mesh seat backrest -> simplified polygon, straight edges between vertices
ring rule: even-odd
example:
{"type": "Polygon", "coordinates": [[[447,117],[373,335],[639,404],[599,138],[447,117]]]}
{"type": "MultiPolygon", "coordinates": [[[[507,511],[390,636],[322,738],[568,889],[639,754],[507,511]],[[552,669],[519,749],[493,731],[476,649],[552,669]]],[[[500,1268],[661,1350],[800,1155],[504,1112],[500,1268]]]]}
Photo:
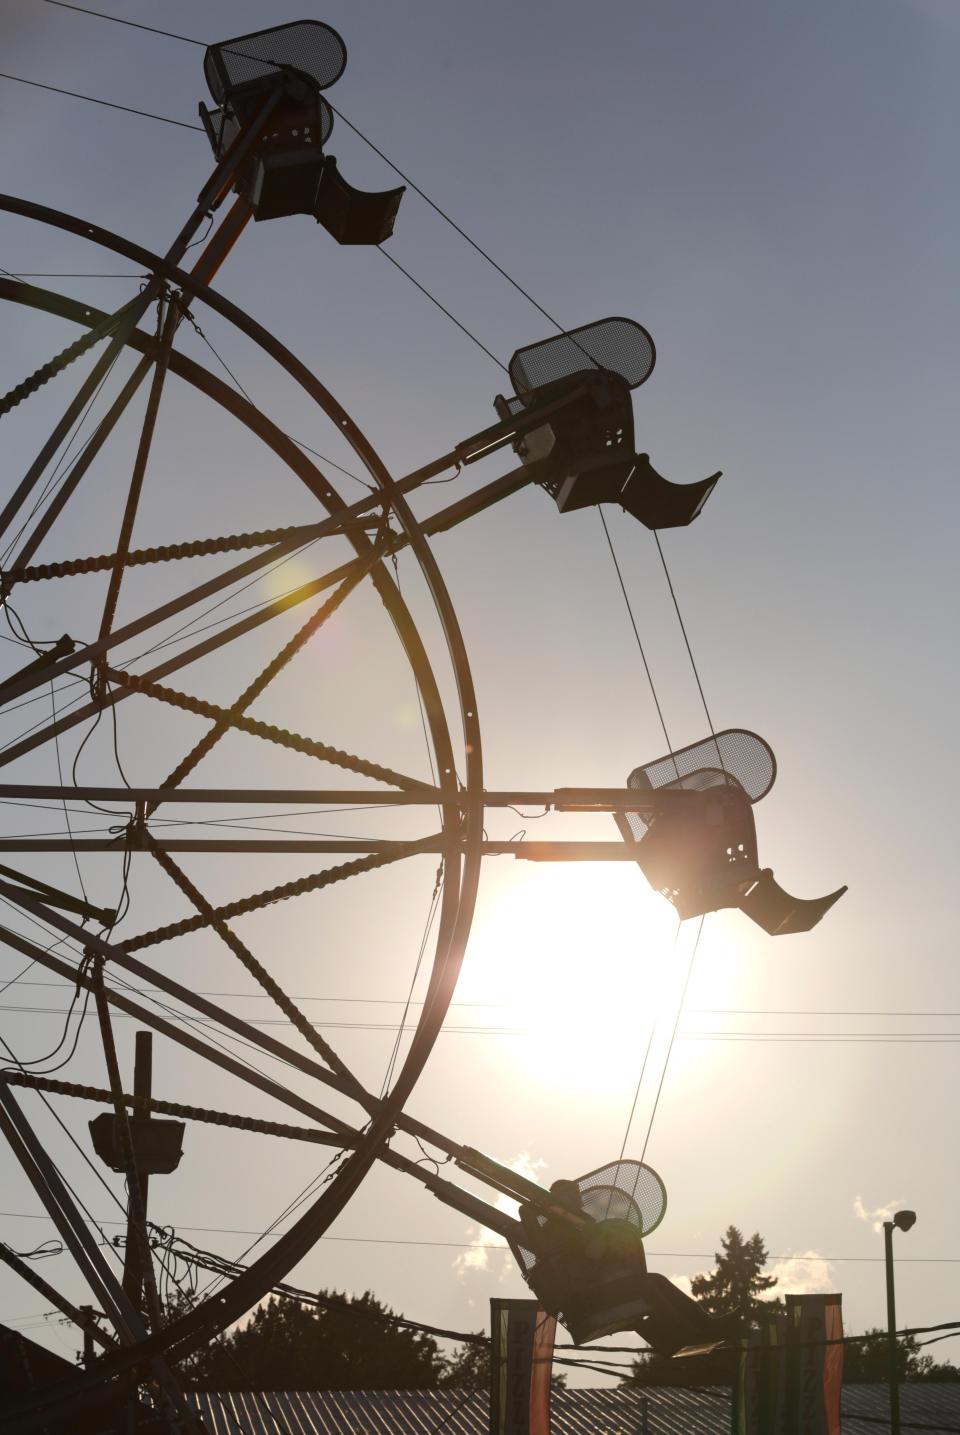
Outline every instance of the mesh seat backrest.
{"type": "Polygon", "coordinates": [[[771,748],[761,737],[747,730],[728,729],[637,768],[627,778],[627,787],[641,791],[688,784],[685,780],[700,774],[719,771],[737,782],[752,803],[764,797],[772,786],[776,776],[776,760],[771,748]]]}
{"type": "Polygon", "coordinates": [[[291,68],[306,76],[320,89],[328,88],[340,77],[346,65],[347,53],[343,40],[333,28],[319,21],[304,20],[243,35],[209,47],[204,57],[204,71],[211,93],[218,104],[222,104],[230,89],[255,80],[260,80],[281,69],[291,68]]]}
{"type": "Polygon", "coordinates": [[[632,1159],[610,1163],[578,1179],[583,1209],[595,1219],[616,1218],[626,1219],[639,1226],[641,1235],[645,1236],[658,1226],[666,1211],[667,1194],[660,1176],[650,1167],[632,1159]]]}
{"type": "Polygon", "coordinates": [[[525,347],[515,352],[509,363],[509,373],[517,394],[523,394],[543,385],[595,367],[621,375],[631,389],[638,387],[648,378],[655,364],[656,352],[652,337],[642,325],[629,319],[615,317],[595,322],[525,347]]]}
{"type": "Polygon", "coordinates": [[[582,1192],[582,1210],[594,1220],[599,1221],[610,1219],[625,1221],[641,1231],[643,1224],[643,1215],[636,1201],[625,1191],[616,1186],[608,1185],[598,1185],[582,1192]]]}

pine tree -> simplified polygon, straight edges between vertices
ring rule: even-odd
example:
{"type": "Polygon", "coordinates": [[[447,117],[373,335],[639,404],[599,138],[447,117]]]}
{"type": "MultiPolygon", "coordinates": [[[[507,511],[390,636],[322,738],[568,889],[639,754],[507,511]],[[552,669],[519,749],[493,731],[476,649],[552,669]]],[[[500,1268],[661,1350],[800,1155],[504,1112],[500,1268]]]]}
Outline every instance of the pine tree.
{"type": "Polygon", "coordinates": [[[763,1275],[763,1270],[768,1258],[764,1242],[757,1232],[745,1242],[740,1230],[731,1224],[722,1239],[722,1251],[715,1253],[716,1268],[711,1274],[693,1276],[691,1283],[691,1292],[711,1316],[735,1317],[746,1323],[771,1303],[762,1296],[777,1284],[777,1278],[763,1275]]]}
{"type": "MultiPolygon", "coordinates": [[[[777,1303],[776,1298],[764,1300],[762,1296],[777,1284],[776,1278],[762,1274],[768,1258],[765,1244],[757,1232],[745,1242],[740,1230],[731,1224],[722,1238],[720,1251],[715,1254],[716,1267],[712,1273],[694,1276],[691,1282],[692,1294],[711,1316],[731,1317],[744,1326],[748,1325],[757,1313],[777,1303]]],[[[645,1352],[635,1363],[626,1383],[636,1385],[674,1385],[679,1386],[730,1385],[735,1378],[738,1358],[736,1350],[720,1350],[679,1361],[645,1352]]]]}

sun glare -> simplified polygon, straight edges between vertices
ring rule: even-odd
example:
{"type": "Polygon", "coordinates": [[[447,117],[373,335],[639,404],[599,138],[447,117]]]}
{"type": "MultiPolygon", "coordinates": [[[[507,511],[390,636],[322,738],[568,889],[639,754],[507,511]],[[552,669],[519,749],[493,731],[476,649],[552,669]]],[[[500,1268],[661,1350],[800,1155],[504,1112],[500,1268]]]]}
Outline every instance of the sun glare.
{"type": "Polygon", "coordinates": [[[649,890],[640,875],[626,865],[517,863],[514,871],[502,875],[483,901],[458,992],[459,1001],[491,1004],[483,1020],[521,1030],[523,1039],[505,1043],[504,1060],[516,1063],[524,1080],[540,1079],[558,1091],[621,1099],[631,1081],[635,1083],[652,1022],[665,1013],[670,1019],[679,994],[680,965],[688,951],[685,929],[675,947],[676,920],[669,906],[649,890]]]}

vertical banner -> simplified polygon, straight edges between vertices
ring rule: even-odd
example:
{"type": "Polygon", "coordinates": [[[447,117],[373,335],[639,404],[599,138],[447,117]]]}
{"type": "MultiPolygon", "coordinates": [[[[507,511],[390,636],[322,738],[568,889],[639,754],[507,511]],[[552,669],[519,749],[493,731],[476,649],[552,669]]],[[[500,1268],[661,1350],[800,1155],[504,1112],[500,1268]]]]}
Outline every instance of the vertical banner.
{"type": "Polygon", "coordinates": [[[787,1320],[783,1310],[775,1308],[759,1317],[756,1328],[741,1340],[742,1353],[739,1360],[734,1393],[732,1430],[734,1435],[787,1435],[791,1428],[788,1422],[787,1320]]]}
{"type": "Polygon", "coordinates": [[[732,1435],[841,1435],[840,1406],[844,1346],[827,1344],[842,1339],[841,1295],[826,1295],[787,1295],[785,1312],[778,1308],[762,1315],[748,1337],[743,1339],[735,1384],[732,1417],[732,1435]]]}
{"type": "Polygon", "coordinates": [[[797,1347],[794,1352],[797,1414],[796,1435],[840,1435],[840,1402],[843,1364],[843,1346],[826,1343],[842,1339],[841,1295],[820,1295],[786,1296],[790,1341],[797,1347]]]}
{"type": "Polygon", "coordinates": [[[550,1435],[550,1408],[551,1378],[556,1321],[540,1308],[536,1300],[508,1300],[492,1299],[491,1304],[491,1380],[490,1435],[550,1435]]]}

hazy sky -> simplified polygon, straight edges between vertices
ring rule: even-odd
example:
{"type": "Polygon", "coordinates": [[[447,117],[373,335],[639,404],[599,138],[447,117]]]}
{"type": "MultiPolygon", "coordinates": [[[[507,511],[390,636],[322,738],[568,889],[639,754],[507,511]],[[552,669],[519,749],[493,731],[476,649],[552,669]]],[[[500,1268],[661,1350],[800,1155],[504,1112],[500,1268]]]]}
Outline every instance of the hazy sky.
{"type": "MultiPolygon", "coordinates": [[[[880,1207],[913,1205],[918,1225],[898,1242],[898,1314],[905,1325],[958,1319],[953,1201],[960,1172],[954,1130],[960,991],[954,964],[957,431],[957,71],[960,11],[950,0],[764,0],[482,4],[334,0],[308,12],[342,31],[351,61],[330,99],[565,325],[621,313],[643,321],[659,347],[655,373],[635,397],[638,445],[667,476],[686,482],[722,467],[724,476],[696,525],[663,540],[715,723],[762,732],[780,759],[778,785],[756,811],[761,856],[789,890],[811,897],[847,881],[850,892],[813,935],[771,940],[736,913],[707,918],[647,1153],[669,1189],[669,1213],[648,1246],[652,1268],[680,1277],[706,1268],[727,1224],[762,1233],[789,1289],[841,1289],[849,1330],[883,1320],[880,1207]]],[[[618,1156],[652,1017],[662,1017],[627,1150],[640,1155],[693,935],[626,865],[547,867],[490,859],[458,1000],[409,1110],[459,1139],[556,1180],[618,1156]]],[[[616,785],[664,744],[596,512],[560,516],[545,493],[529,490],[434,543],[466,636],[478,691],[488,786],[616,785]]],[[[277,333],[329,386],[399,475],[489,423],[507,377],[374,250],[342,250],[309,219],[250,226],[217,286],[277,333]]],[[[170,243],[212,165],[204,136],[0,80],[4,189],[97,221],[159,252],[170,243]]],[[[410,985],[435,871],[427,858],[246,920],[240,928],[318,1021],[390,1026],[410,985]]],[[[305,1285],[374,1292],[412,1317],[467,1329],[486,1325],[488,1297],[525,1291],[503,1252],[466,1249],[485,1237],[409,1182],[379,1170],[294,1277],[305,1285]]],[[[257,715],[428,776],[413,686],[377,599],[360,593],[255,711],[257,715]]],[[[315,513],[298,483],[223,417],[172,381],[137,532],[144,543],[307,521],[315,513]]],[[[4,71],[192,122],[204,90],[198,49],[30,0],[3,0],[4,71]]],[[[234,1256],[318,1169],[315,1151],[191,1128],[182,1170],[152,1186],[153,1215],[234,1256]]],[[[502,360],[550,325],[409,191],[387,248],[502,360]]],[[[609,523],[674,742],[695,740],[707,727],[650,533],[616,511],[609,523]]],[[[218,317],[197,311],[204,334],[276,422],[350,468],[346,447],[300,392],[218,317]]],[[[133,415],[40,553],[48,559],[112,549],[137,430],[133,415]]],[[[111,13],[216,42],[285,17],[262,0],[102,0],[111,13]]],[[[131,781],[157,781],[203,728],[137,699],[117,709],[122,758],[131,781]]],[[[0,265],[11,271],[134,273],[132,266],[75,239],[3,216],[0,265]]],[[[334,772],[234,735],[200,773],[210,783],[344,782],[334,772]]],[[[95,633],[101,587],[34,585],[18,606],[33,637],[95,633]]],[[[208,1078],[158,1042],[156,1094],[279,1114],[226,1077],[208,1078]]],[[[76,335],[67,325],[21,311],[4,315],[3,390],[76,335]]],[[[222,899],[312,870],[309,858],[194,860],[190,873],[222,899]]],[[[73,371],[16,415],[6,493],[79,381],[73,371]]],[[[181,686],[230,702],[294,624],[187,679],[181,686]]],[[[250,980],[212,943],[169,954],[169,970],[204,991],[253,992],[250,980]]],[[[145,856],[133,859],[131,935],[184,910],[145,856]]],[[[392,1041],[390,1029],[328,1031],[367,1083],[379,1089],[392,1041]]],[[[49,1235],[16,1171],[5,1186],[1,1238],[23,1250],[49,1235]]],[[[97,1218],[118,1215],[40,1106],[23,1103],[97,1218]]],[[[57,1015],[0,1010],[0,1033],[21,1056],[42,1054],[61,1034],[57,1015]]],[[[328,146],[354,184],[386,189],[393,173],[341,123],[328,146]]],[[[536,823],[493,814],[490,835],[614,836],[612,822],[565,815],[536,823]]],[[[64,1009],[66,995],[35,969],[1,995],[2,1005],[64,1009]]],[[[136,279],[38,280],[107,308],[135,293],[136,279]]],[[[421,516],[509,466],[503,457],[417,499],[421,516]]],[[[396,830],[378,813],[306,821],[311,830],[389,834],[396,830]]],[[[81,777],[117,780],[106,724],[81,758],[81,777]]],[[[27,1318],[44,1307],[27,1287],[0,1279],[0,1319],[27,1318]]],[[[89,855],[80,872],[91,893],[117,895],[117,858],[89,855]]],[[[129,613],[184,581],[165,570],[129,587],[129,613]]],[[[61,830],[64,815],[9,809],[8,832],[61,830]]],[[[435,652],[436,630],[408,557],[400,576],[435,652]]],[[[4,769],[6,779],[57,781],[53,753],[4,769]]],[[[67,1074],[102,1081],[92,1029],[67,1074]]],[[[36,858],[28,870],[77,888],[67,860],[36,858]]],[[[4,718],[3,742],[46,714],[42,703],[4,718]]],[[[328,564],[327,551],[282,570],[280,588],[328,564]]],[[[267,1001],[230,997],[243,1016],[273,1017],[267,1001]]],[[[200,337],[184,327],[181,346],[216,369],[200,337]]],[[[85,1141],[86,1106],[58,1107],[85,1141]]],[[[61,1256],[43,1269],[79,1295],[61,1256]]],[[[129,1069],[133,1023],[118,1023],[122,1060],[129,1069]]],[[[12,952],[0,958],[0,983],[24,965],[12,952]]],[[[56,1349],[73,1350],[73,1333],[51,1330],[56,1349]]]]}

